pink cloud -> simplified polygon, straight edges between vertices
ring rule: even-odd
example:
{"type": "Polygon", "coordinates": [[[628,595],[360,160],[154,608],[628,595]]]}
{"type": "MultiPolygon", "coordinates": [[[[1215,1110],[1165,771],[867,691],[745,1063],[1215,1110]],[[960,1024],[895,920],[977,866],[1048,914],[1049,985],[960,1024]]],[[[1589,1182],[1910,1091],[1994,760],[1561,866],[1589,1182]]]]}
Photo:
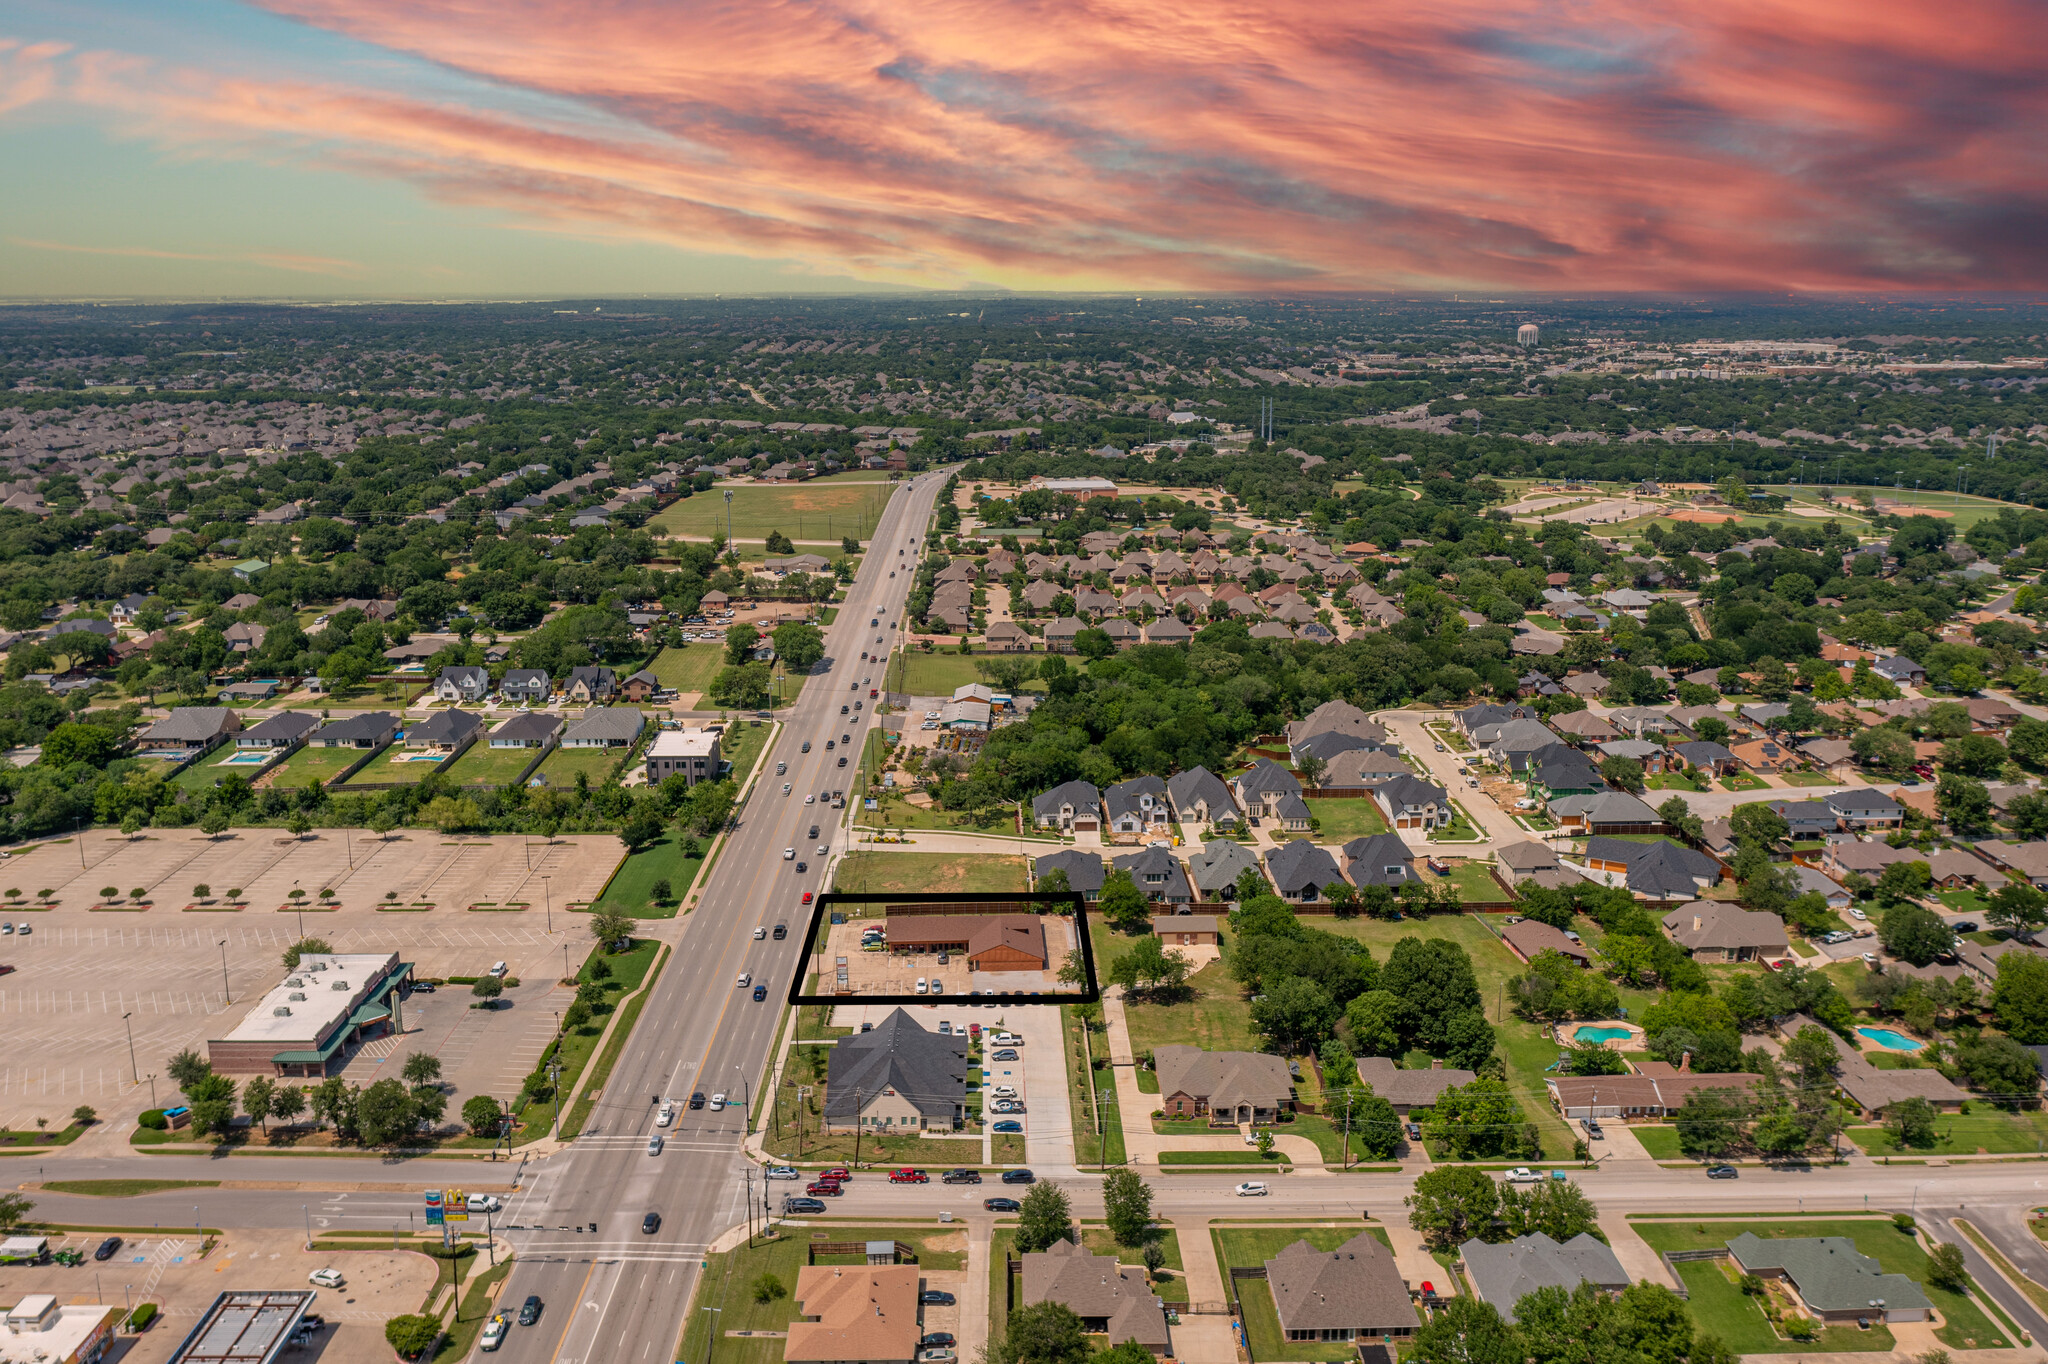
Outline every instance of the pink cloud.
{"type": "Polygon", "coordinates": [[[1259,7],[1135,0],[803,0],[679,5],[648,0],[270,0],[270,8],[314,26],[440,64],[527,97],[462,104],[383,89],[176,71],[115,54],[23,56],[0,47],[0,111],[16,66],[35,67],[46,99],[52,65],[67,60],[67,96],[124,112],[147,135],[192,146],[317,156],[501,210],[517,222],[776,258],[871,278],[940,284],[989,281],[1033,287],[1346,288],[1466,285],[1546,289],[2040,287],[2048,282],[2044,61],[2048,30],[2023,0],[1965,0],[1940,8],[1831,0],[1747,0],[1656,12],[1607,0],[1448,0],[1432,6],[1275,0],[1259,7]]]}

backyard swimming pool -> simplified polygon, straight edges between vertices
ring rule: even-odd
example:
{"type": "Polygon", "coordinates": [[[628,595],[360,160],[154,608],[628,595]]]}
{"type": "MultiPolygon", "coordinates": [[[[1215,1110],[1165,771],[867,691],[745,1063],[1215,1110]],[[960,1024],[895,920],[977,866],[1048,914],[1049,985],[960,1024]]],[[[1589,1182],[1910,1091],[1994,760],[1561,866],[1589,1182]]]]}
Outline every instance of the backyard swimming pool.
{"type": "Polygon", "coordinates": [[[266,764],[275,755],[267,751],[245,751],[236,753],[215,764],[222,766],[254,766],[266,764]]]}
{"type": "Polygon", "coordinates": [[[1856,1027],[1855,1032],[1886,1049],[1908,1052],[1923,1049],[1926,1043],[1892,1029],[1877,1027],[1856,1027]]]}
{"type": "Polygon", "coordinates": [[[1578,1044],[1586,1045],[1628,1040],[1632,1035],[1629,1029],[1622,1027],[1607,1027],[1596,1025],[1581,1025],[1572,1032],[1572,1039],[1578,1044]]]}

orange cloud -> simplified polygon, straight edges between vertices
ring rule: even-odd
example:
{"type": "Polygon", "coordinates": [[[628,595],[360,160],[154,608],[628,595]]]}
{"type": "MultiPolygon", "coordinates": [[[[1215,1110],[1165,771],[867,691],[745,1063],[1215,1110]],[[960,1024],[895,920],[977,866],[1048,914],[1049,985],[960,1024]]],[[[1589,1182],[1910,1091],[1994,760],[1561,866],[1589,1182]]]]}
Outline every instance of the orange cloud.
{"type": "Polygon", "coordinates": [[[475,100],[430,99],[397,90],[171,69],[117,53],[0,58],[0,83],[18,66],[67,71],[64,95],[132,116],[137,132],[188,146],[319,157],[500,210],[519,222],[782,259],[879,280],[1059,287],[1256,289],[1487,286],[1545,289],[2039,287],[2048,283],[2044,60],[2048,30],[2028,0],[1965,0],[1940,8],[1863,0],[1744,0],[1657,12],[1604,0],[1218,4],[1210,0],[780,0],[679,4],[645,0],[269,0],[279,14],[488,82],[475,100]]]}

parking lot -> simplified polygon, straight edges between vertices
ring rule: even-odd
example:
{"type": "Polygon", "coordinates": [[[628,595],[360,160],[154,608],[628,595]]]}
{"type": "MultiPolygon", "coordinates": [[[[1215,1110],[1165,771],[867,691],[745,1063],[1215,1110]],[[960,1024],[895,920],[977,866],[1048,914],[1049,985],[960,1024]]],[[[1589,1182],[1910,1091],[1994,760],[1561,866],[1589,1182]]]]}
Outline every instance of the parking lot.
{"type": "MultiPolygon", "coordinates": [[[[519,839],[442,840],[430,834],[414,839],[344,841],[331,832],[295,845],[254,830],[210,844],[201,834],[170,831],[131,843],[119,835],[89,834],[81,872],[75,845],[48,845],[0,866],[0,887],[55,891],[56,909],[0,908],[0,915],[33,931],[0,938],[0,962],[17,968],[0,980],[0,1008],[10,1044],[0,1056],[0,1126],[27,1128],[40,1116],[61,1128],[74,1107],[87,1103],[111,1120],[151,1106],[150,1076],[178,1051],[224,1034],[282,973],[281,952],[304,931],[341,952],[399,952],[420,978],[480,974],[500,959],[520,981],[496,1010],[470,1010],[466,989],[412,997],[405,1006],[405,1035],[370,1039],[347,1062],[347,1078],[368,1084],[388,1058],[419,1049],[441,1056],[454,1112],[470,1093],[514,1093],[554,1027],[556,980],[585,957],[591,945],[585,916],[563,911],[563,902],[595,898],[619,853],[614,838],[565,839],[549,847],[519,839]],[[249,905],[239,913],[184,912],[194,884],[204,882],[219,896],[240,887],[249,905]],[[93,912],[100,887],[147,890],[149,909],[93,912]],[[281,913],[293,887],[335,890],[340,908],[281,913]],[[385,891],[397,891],[400,905],[430,897],[431,911],[379,912],[385,891]],[[472,902],[531,899],[525,911],[469,911],[472,902]],[[542,885],[556,907],[551,916],[542,903],[542,885]]],[[[169,1103],[176,1090],[159,1077],[154,1101],[169,1103]]]]}
{"type": "MultiPolygon", "coordinates": [[[[435,1263],[419,1253],[374,1248],[337,1252],[306,1252],[298,1230],[231,1232],[201,1259],[201,1241],[188,1225],[184,1232],[129,1238],[108,1261],[96,1262],[89,1255],[102,1238],[92,1234],[50,1239],[53,1251],[69,1245],[88,1255],[83,1267],[9,1265],[0,1268],[0,1300],[11,1303],[28,1294],[52,1293],[62,1302],[101,1302],[118,1308],[153,1300],[164,1315],[142,1336],[120,1338],[126,1352],[110,1352],[105,1358],[125,1364],[162,1364],[219,1293],[231,1289],[306,1290],[310,1271],[328,1266],[342,1271],[342,1289],[320,1289],[311,1311],[327,1321],[308,1349],[287,1351],[287,1358],[312,1364],[385,1364],[392,1356],[382,1332],[389,1317],[419,1311],[436,1276],[435,1263]]],[[[113,1203],[108,1220],[154,1220],[145,1207],[162,1199],[113,1203]]],[[[180,1216],[191,1206],[188,1202],[174,1205],[180,1216]]]]}

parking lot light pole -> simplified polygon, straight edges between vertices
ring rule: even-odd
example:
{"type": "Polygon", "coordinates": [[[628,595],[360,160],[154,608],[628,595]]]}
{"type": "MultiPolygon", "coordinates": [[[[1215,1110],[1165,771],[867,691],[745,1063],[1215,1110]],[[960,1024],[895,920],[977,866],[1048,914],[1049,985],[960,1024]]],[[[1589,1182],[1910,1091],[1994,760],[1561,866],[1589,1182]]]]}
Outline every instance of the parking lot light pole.
{"type": "Polygon", "coordinates": [[[547,933],[552,934],[551,905],[551,897],[548,884],[550,877],[544,875],[540,878],[543,882],[544,896],[544,907],[547,918],[547,933]]]}
{"type": "Polygon", "coordinates": [[[154,1095],[154,1085],[155,1073],[146,1078],[150,1085],[152,1094],[151,1101],[151,1107],[156,1108],[157,1106],[154,1095]]]}
{"type": "Polygon", "coordinates": [[[224,994],[224,1004],[232,1005],[230,994],[226,952],[227,940],[220,940],[219,945],[222,951],[224,994]]]}
{"type": "Polygon", "coordinates": [[[305,1245],[306,1250],[310,1251],[312,1247],[312,1235],[310,1227],[310,1216],[309,1205],[302,1205],[302,1213],[305,1219],[306,1240],[305,1245]]]}

